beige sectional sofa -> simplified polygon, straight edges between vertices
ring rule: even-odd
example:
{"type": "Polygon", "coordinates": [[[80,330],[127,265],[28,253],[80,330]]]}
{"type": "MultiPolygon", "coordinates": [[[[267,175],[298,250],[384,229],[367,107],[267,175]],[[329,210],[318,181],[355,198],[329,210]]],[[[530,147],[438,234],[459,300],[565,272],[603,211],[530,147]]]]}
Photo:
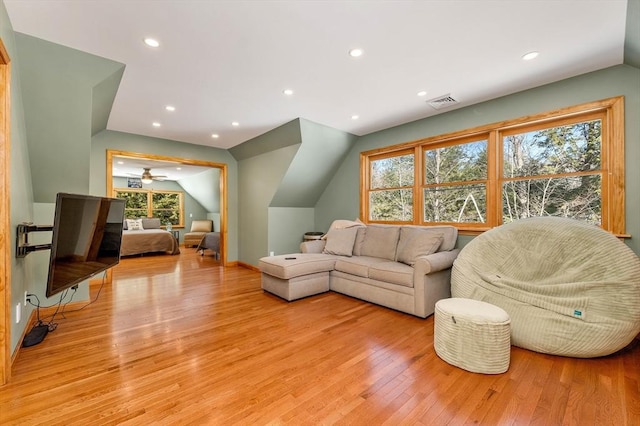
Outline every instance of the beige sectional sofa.
{"type": "Polygon", "coordinates": [[[436,301],[450,297],[450,282],[451,268],[459,250],[455,248],[458,229],[452,226],[366,225],[359,222],[336,221],[323,240],[308,241],[301,244],[301,253],[264,257],[258,262],[262,275],[262,288],[289,301],[331,290],[424,318],[434,313],[436,301]]]}

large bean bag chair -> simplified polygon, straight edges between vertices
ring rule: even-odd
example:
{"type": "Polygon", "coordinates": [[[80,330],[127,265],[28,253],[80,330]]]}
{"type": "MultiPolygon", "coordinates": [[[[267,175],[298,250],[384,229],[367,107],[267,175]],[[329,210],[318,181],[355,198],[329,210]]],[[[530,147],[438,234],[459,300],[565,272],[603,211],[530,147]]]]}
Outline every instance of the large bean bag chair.
{"type": "Polygon", "coordinates": [[[511,317],[512,345],[543,353],[584,358],[608,355],[626,347],[640,332],[640,260],[637,255],[613,235],[597,227],[577,220],[553,217],[540,217],[520,220],[495,228],[476,237],[463,248],[453,265],[451,281],[452,297],[467,298],[488,302],[505,310],[511,317]]]}

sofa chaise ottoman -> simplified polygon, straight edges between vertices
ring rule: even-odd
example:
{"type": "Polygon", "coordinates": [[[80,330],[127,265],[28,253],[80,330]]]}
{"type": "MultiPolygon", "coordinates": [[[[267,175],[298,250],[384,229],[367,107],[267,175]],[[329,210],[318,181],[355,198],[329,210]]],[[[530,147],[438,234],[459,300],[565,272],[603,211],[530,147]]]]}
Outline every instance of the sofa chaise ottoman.
{"type": "Polygon", "coordinates": [[[335,256],[329,256],[321,254],[292,255],[272,256],[260,262],[262,273],[262,288],[267,291],[289,301],[329,291],[329,273],[335,266],[335,256]]]}

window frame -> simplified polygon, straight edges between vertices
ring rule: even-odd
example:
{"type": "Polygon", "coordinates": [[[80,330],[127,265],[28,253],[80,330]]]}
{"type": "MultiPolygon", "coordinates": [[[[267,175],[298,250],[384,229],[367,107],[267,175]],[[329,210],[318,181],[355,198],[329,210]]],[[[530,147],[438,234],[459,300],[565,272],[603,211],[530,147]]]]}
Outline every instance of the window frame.
{"type": "MultiPolygon", "coordinates": [[[[414,222],[416,217],[416,203],[415,192],[413,188],[415,184],[416,168],[417,166],[414,149],[403,149],[397,151],[389,152],[385,152],[375,155],[375,154],[368,158],[368,164],[365,172],[367,181],[367,185],[369,193],[374,192],[388,190],[396,190],[411,189],[413,198],[412,213],[413,221],[370,221],[370,223],[378,222],[381,223],[386,223],[409,224],[414,222]],[[414,184],[410,186],[377,188],[371,188],[371,183],[373,162],[389,158],[405,156],[410,154],[414,154],[414,184]]],[[[366,201],[367,211],[367,219],[369,216],[369,198],[368,196],[366,201]]]]}
{"type": "Polygon", "coordinates": [[[373,160],[402,154],[414,150],[414,218],[411,224],[422,225],[455,225],[463,235],[476,235],[502,224],[502,185],[505,180],[502,175],[503,171],[503,136],[527,132],[535,129],[556,127],[577,122],[587,121],[596,117],[602,120],[601,139],[601,164],[600,171],[602,178],[601,213],[601,227],[619,237],[629,238],[625,231],[624,114],[624,96],[614,97],[472,128],[372,150],[360,153],[360,204],[361,220],[366,223],[386,223],[391,224],[408,222],[378,221],[369,221],[370,167],[373,160]],[[428,222],[423,220],[425,177],[423,160],[425,150],[470,142],[484,137],[488,140],[487,153],[487,166],[486,223],[428,222]]]}
{"type": "MultiPolygon", "coordinates": [[[[153,199],[153,194],[177,194],[179,201],[179,224],[172,224],[172,228],[184,228],[184,191],[168,190],[148,189],[126,188],[113,188],[114,197],[118,197],[118,193],[146,193],[147,197],[147,218],[154,218],[153,199]]],[[[166,227],[166,224],[161,224],[162,229],[166,227]]],[[[125,217],[126,215],[126,208],[125,210],[125,217]]]]}
{"type": "MultiPolygon", "coordinates": [[[[483,140],[487,140],[487,175],[485,180],[479,180],[465,181],[464,184],[471,185],[475,183],[484,183],[487,188],[487,223],[492,212],[489,208],[490,203],[489,199],[492,193],[490,182],[492,182],[491,173],[491,165],[495,158],[493,151],[494,145],[491,141],[492,136],[490,132],[481,132],[457,138],[454,138],[443,141],[420,145],[420,152],[421,160],[423,163],[426,151],[431,150],[476,142],[483,140]]],[[[424,174],[424,162],[423,164],[418,177],[420,180],[419,190],[420,202],[420,224],[454,224],[461,228],[476,230],[485,230],[486,225],[481,223],[471,222],[432,222],[424,221],[424,190],[428,188],[437,187],[457,186],[463,183],[458,181],[438,184],[427,184],[424,174]]]]}

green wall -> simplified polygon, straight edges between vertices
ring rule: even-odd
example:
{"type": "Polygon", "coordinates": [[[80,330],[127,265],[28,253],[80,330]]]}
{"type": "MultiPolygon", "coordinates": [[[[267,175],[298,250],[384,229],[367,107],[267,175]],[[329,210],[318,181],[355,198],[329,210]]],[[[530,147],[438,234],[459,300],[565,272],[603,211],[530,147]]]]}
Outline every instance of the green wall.
{"type": "MultiPolygon", "coordinates": [[[[359,215],[359,156],[360,152],[478,126],[516,118],[560,108],[621,95],[625,95],[625,120],[626,224],[627,230],[634,238],[625,241],[636,253],[640,253],[640,185],[640,118],[640,69],[625,65],[621,65],[586,74],[435,116],[376,132],[359,138],[317,203],[315,210],[316,229],[326,230],[333,219],[353,219],[359,215]]],[[[464,245],[471,237],[460,237],[459,244],[464,245]]]]}
{"type": "MultiPolygon", "coordinates": [[[[93,124],[92,111],[101,109],[94,107],[94,87],[102,102],[109,98],[105,85],[112,88],[114,79],[118,81],[125,65],[16,32],[16,37],[20,59],[20,70],[28,139],[34,198],[35,202],[50,203],[55,201],[55,196],[58,192],[89,193],[91,135],[99,123],[93,124]]],[[[105,113],[101,113],[99,122],[103,124],[105,113]]]]}
{"type": "Polygon", "coordinates": [[[239,184],[238,190],[239,204],[239,221],[240,225],[239,242],[240,252],[239,259],[245,263],[257,265],[260,258],[269,254],[271,244],[287,244],[282,242],[290,238],[290,233],[284,233],[277,236],[277,242],[272,243],[271,239],[275,237],[269,234],[269,207],[275,193],[300,145],[292,145],[256,156],[244,159],[238,162],[239,184]]]}
{"type": "MultiPolygon", "coordinates": [[[[10,241],[16,241],[16,228],[19,223],[33,221],[33,196],[23,101],[21,88],[20,63],[18,57],[16,42],[12,26],[9,20],[5,6],[1,2],[0,9],[0,36],[11,59],[11,107],[10,198],[10,241]]],[[[15,259],[15,247],[11,243],[10,264],[11,269],[10,298],[10,325],[11,329],[10,348],[12,354],[19,344],[21,336],[28,324],[27,320],[32,310],[29,306],[23,306],[22,301],[25,290],[31,293],[33,289],[40,286],[44,287],[45,283],[34,282],[33,276],[34,264],[34,259],[30,257],[15,259]],[[16,324],[16,306],[19,302],[21,306],[21,321],[16,324]]]]}
{"type": "Polygon", "coordinates": [[[320,195],[329,182],[340,165],[344,156],[353,145],[357,136],[303,119],[299,119],[300,131],[298,138],[302,143],[280,184],[271,202],[271,207],[314,207],[320,195]]]}
{"type": "Polygon", "coordinates": [[[106,191],[106,150],[119,150],[146,154],[150,154],[219,163],[227,165],[227,194],[228,198],[227,215],[227,261],[234,261],[238,259],[238,166],[236,161],[230,153],[226,150],[133,134],[104,130],[93,137],[91,144],[91,157],[90,166],[91,170],[90,183],[90,190],[92,194],[105,195],[106,191]]]}
{"type": "Polygon", "coordinates": [[[297,252],[304,233],[314,230],[314,206],[356,139],[356,136],[303,119],[296,119],[240,145],[230,150],[239,161],[240,188],[240,260],[248,264],[257,265],[260,258],[272,252],[279,254],[297,252]]]}

